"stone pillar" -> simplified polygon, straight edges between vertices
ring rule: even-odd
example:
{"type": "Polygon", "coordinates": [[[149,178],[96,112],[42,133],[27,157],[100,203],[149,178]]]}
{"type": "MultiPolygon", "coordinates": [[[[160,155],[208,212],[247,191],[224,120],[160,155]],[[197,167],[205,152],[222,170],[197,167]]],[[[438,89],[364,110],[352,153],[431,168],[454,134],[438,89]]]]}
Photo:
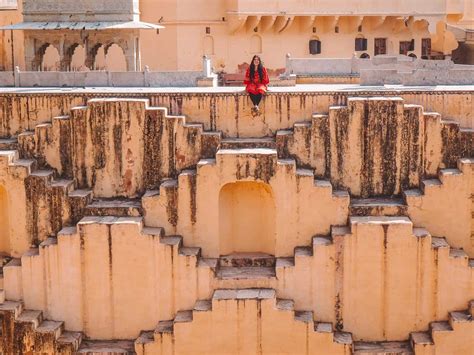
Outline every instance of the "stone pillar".
{"type": "Polygon", "coordinates": [[[27,34],[25,34],[25,61],[26,71],[32,71],[36,70],[35,65],[35,53],[36,55],[35,46],[35,42],[34,38],[33,38],[27,34]]]}

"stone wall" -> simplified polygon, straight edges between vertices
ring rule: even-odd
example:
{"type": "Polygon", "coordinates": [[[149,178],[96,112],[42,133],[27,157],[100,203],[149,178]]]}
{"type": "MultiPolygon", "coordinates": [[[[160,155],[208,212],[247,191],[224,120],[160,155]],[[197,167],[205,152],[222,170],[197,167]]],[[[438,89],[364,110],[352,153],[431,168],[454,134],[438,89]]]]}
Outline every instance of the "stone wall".
{"type": "Polygon", "coordinates": [[[24,72],[0,72],[0,86],[5,87],[24,87],[28,88],[39,87],[191,87],[198,86],[198,80],[204,77],[202,71],[159,72],[138,72],[134,71],[124,72],[97,71],[67,72],[32,72],[26,71],[24,72]]]}
{"type": "Polygon", "coordinates": [[[139,20],[139,0],[103,0],[99,1],[85,0],[64,0],[60,1],[50,0],[23,0],[23,6],[24,22],[50,22],[59,21],[82,22],[109,21],[117,21],[121,22],[139,20]]]}
{"type": "MultiPolygon", "coordinates": [[[[390,341],[423,354],[422,339],[431,339],[423,349],[469,353],[470,343],[460,340],[472,330],[471,316],[464,311],[474,297],[472,218],[473,165],[473,132],[398,97],[352,97],[345,95],[271,94],[266,98],[264,114],[257,118],[229,116],[229,109],[240,115],[247,98],[236,94],[155,94],[148,98],[92,98],[88,96],[4,97],[5,111],[32,119],[10,122],[20,135],[0,140],[0,203],[10,227],[0,229],[3,251],[13,258],[2,268],[4,292],[0,292],[1,350],[6,353],[26,352],[59,353],[62,346],[71,354],[92,340],[133,340],[138,354],[185,353],[190,349],[238,351],[242,345],[271,354],[278,338],[285,339],[278,348],[312,352],[341,354],[390,341]],[[288,106],[285,118],[268,103],[279,100],[288,106]],[[63,104],[65,115],[55,116],[49,124],[36,118],[59,113],[63,104]],[[325,104],[327,113],[309,114],[305,121],[297,119],[325,104]],[[215,335],[203,342],[203,332],[215,335]],[[171,115],[168,109],[181,113],[187,116],[171,115]],[[328,105],[328,101],[338,99],[339,105],[328,105]],[[167,103],[165,108],[150,103],[167,103]],[[34,131],[23,130],[30,124],[34,131]]],[[[412,93],[407,98],[424,99],[412,93]]]]}
{"type": "MultiPolygon", "coordinates": [[[[473,97],[472,91],[446,90],[416,90],[412,89],[404,91],[386,90],[339,91],[335,92],[326,91],[310,92],[296,90],[284,92],[275,89],[266,96],[260,105],[262,115],[256,118],[250,115],[251,102],[243,90],[238,89],[218,91],[212,94],[191,89],[180,93],[150,90],[138,94],[124,93],[120,89],[115,93],[101,93],[100,97],[129,97],[148,98],[153,106],[167,107],[171,115],[184,115],[191,118],[193,122],[203,124],[205,130],[220,130],[224,136],[255,137],[271,135],[280,129],[287,129],[297,122],[310,119],[314,113],[329,113],[329,106],[346,105],[348,97],[359,96],[370,96],[387,97],[400,96],[409,104],[423,105],[425,111],[439,113],[442,118],[458,122],[462,128],[474,128],[473,97]]],[[[0,137],[5,138],[17,135],[26,130],[33,130],[37,124],[51,122],[53,117],[69,114],[69,108],[86,104],[87,100],[98,96],[92,93],[61,93],[53,90],[47,93],[22,94],[18,93],[12,94],[5,93],[0,96],[0,137]]]]}
{"type": "Polygon", "coordinates": [[[474,83],[474,67],[469,65],[456,65],[450,60],[431,60],[415,59],[405,56],[390,56],[380,55],[370,59],[361,59],[354,57],[345,59],[339,58],[293,58],[287,56],[285,76],[292,75],[304,78],[305,82],[310,82],[309,78],[314,77],[313,82],[320,76],[334,77],[343,75],[347,77],[354,76],[360,76],[360,85],[410,85],[417,86],[448,85],[470,85],[474,83]]]}

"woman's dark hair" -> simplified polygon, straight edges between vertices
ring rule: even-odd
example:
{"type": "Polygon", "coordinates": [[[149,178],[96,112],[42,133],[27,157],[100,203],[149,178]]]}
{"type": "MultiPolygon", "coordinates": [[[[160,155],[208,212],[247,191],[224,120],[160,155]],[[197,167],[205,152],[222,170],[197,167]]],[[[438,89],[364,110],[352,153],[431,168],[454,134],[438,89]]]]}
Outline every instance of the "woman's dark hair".
{"type": "Polygon", "coordinates": [[[252,80],[254,79],[255,71],[255,67],[254,62],[255,58],[258,58],[259,60],[259,64],[257,68],[258,74],[259,74],[260,82],[263,78],[263,66],[261,58],[257,55],[254,55],[254,56],[252,59],[250,66],[250,79],[252,80]]]}

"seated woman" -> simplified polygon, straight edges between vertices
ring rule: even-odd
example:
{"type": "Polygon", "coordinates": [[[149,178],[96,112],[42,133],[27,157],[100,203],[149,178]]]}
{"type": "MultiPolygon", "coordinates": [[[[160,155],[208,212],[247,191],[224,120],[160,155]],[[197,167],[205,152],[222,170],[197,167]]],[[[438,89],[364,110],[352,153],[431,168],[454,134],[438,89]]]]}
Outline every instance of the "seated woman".
{"type": "Polygon", "coordinates": [[[244,83],[246,86],[246,90],[249,94],[251,100],[254,106],[252,108],[252,115],[254,116],[259,114],[259,104],[264,94],[266,93],[269,80],[267,71],[264,67],[259,56],[255,55],[252,59],[251,64],[247,70],[245,79],[244,83]]]}

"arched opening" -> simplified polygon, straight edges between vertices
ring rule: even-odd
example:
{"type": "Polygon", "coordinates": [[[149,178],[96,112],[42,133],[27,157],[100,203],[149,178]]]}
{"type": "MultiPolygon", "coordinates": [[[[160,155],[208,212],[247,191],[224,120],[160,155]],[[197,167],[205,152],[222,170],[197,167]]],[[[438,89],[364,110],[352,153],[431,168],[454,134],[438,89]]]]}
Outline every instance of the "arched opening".
{"type": "Polygon", "coordinates": [[[212,36],[205,36],[204,39],[204,55],[214,55],[214,40],[212,36]]]}
{"type": "Polygon", "coordinates": [[[76,46],[72,54],[71,59],[70,70],[73,71],[82,71],[86,70],[85,62],[86,60],[86,54],[84,46],[80,45],[79,45],[77,46],[76,46]]]}
{"type": "Polygon", "coordinates": [[[105,70],[106,68],[106,56],[105,51],[103,46],[101,46],[97,48],[94,60],[94,64],[93,66],[94,70],[105,70]]]}
{"type": "Polygon", "coordinates": [[[251,38],[250,48],[250,52],[255,54],[259,54],[262,53],[262,40],[260,36],[258,35],[253,35],[251,38]]]}
{"type": "Polygon", "coordinates": [[[370,59],[370,55],[367,53],[362,53],[360,56],[361,59],[370,59]]]}
{"type": "Polygon", "coordinates": [[[5,253],[10,253],[10,237],[9,228],[8,197],[6,189],[2,186],[0,186],[0,252],[5,253]]]}
{"type": "Polygon", "coordinates": [[[414,59],[417,59],[417,57],[415,53],[412,53],[408,54],[408,57],[410,57],[414,59]]]}
{"type": "Polygon", "coordinates": [[[223,255],[234,253],[249,252],[257,252],[275,255],[275,204],[272,190],[269,185],[259,182],[235,182],[223,186],[220,192],[219,199],[219,222],[220,244],[220,254],[223,255]]]}
{"type": "Polygon", "coordinates": [[[124,53],[122,48],[116,44],[112,44],[105,49],[105,66],[108,71],[127,71],[127,65],[124,53]]]}
{"type": "Polygon", "coordinates": [[[52,45],[48,45],[46,48],[42,57],[41,66],[41,70],[44,71],[59,71],[60,69],[60,56],[58,50],[52,45]]]}

